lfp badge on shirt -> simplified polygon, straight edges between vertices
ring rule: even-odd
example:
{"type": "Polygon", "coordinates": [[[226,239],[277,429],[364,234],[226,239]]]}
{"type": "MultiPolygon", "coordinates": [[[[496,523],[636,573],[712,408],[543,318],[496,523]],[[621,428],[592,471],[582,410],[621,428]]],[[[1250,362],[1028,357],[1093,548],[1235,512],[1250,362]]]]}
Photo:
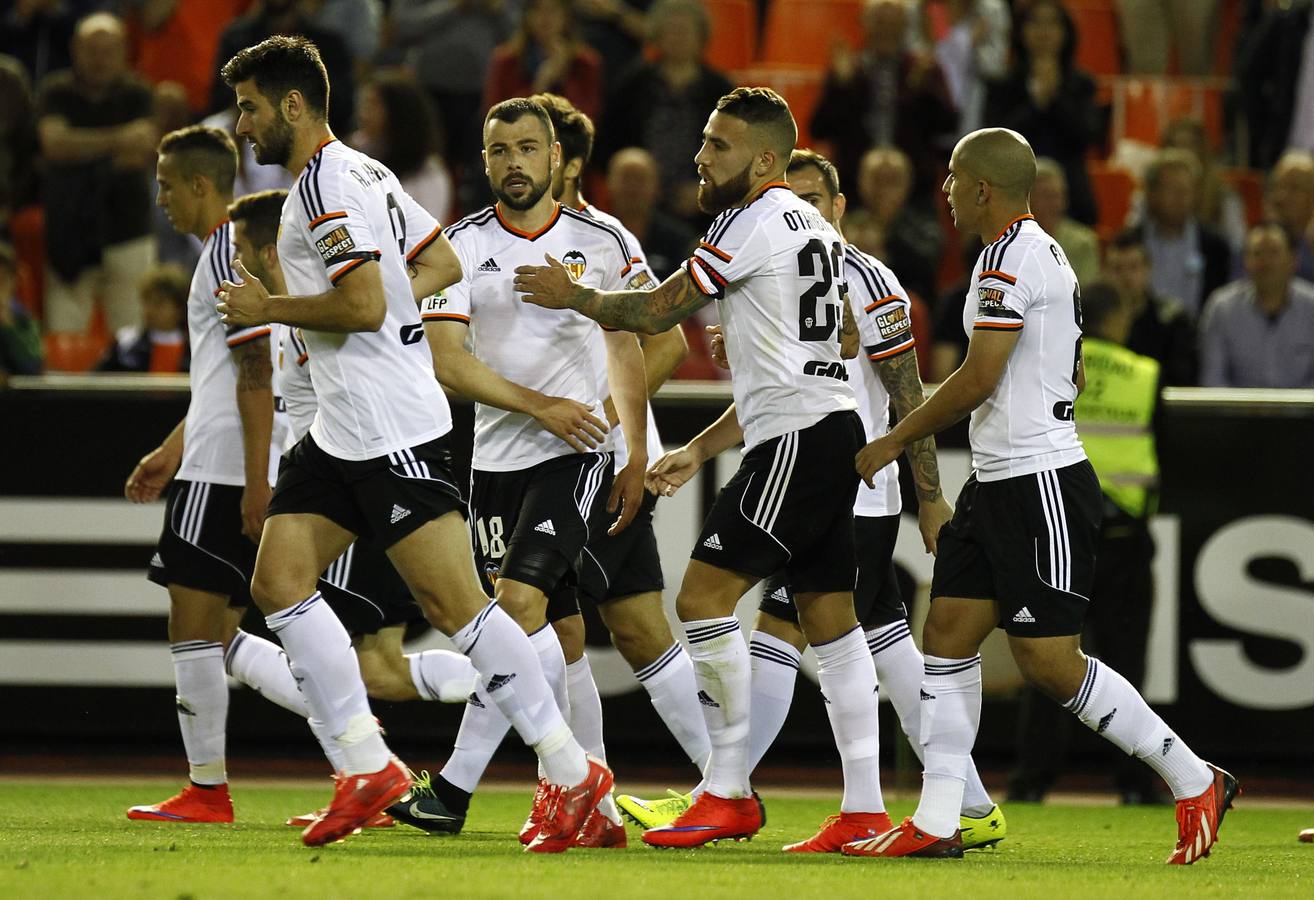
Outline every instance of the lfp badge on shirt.
{"type": "Polygon", "coordinates": [[[578,281],[583,277],[587,267],[587,262],[583,253],[577,250],[572,250],[563,255],[562,264],[570,274],[572,278],[578,281]]]}

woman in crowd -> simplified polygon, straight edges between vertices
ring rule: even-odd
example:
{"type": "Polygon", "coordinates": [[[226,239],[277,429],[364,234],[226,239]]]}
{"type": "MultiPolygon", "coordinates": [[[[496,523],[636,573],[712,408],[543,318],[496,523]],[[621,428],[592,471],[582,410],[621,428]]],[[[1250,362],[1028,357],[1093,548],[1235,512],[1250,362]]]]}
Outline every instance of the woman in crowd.
{"type": "Polygon", "coordinates": [[[444,158],[441,125],[427,94],[414,78],[403,72],[379,72],[362,90],[358,108],[359,129],[352,138],[353,145],[382,162],[395,174],[408,194],[439,221],[450,221],[453,203],[453,181],[444,158]]]}
{"type": "Polygon", "coordinates": [[[518,29],[512,39],[496,49],[489,66],[485,87],[483,107],[487,109],[501,100],[544,92],[557,93],[567,98],[578,109],[596,119],[601,112],[602,92],[602,67],[599,55],[580,40],[573,9],[573,0],[526,0],[518,29]]]}

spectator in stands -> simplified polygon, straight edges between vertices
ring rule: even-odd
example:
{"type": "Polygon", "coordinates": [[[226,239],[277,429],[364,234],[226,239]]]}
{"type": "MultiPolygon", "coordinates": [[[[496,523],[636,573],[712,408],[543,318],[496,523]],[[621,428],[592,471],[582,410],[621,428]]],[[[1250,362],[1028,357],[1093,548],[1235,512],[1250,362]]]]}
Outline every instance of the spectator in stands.
{"type": "Polygon", "coordinates": [[[142,323],[141,327],[131,326],[121,329],[94,370],[104,372],[131,372],[176,373],[189,371],[190,353],[187,332],[188,299],[190,290],[190,277],[185,269],[175,264],[167,263],[150,268],[143,276],[139,284],[142,310],[142,323]]]}
{"type": "Polygon", "coordinates": [[[601,55],[605,78],[610,83],[642,55],[643,45],[649,36],[648,12],[653,5],[653,0],[576,0],[575,12],[581,23],[581,34],[586,43],[601,55]]]}
{"type": "Polygon", "coordinates": [[[454,200],[452,179],[443,158],[440,125],[428,96],[412,76],[403,71],[379,72],[363,87],[359,107],[360,128],[352,138],[352,145],[378,159],[396,175],[407,193],[440,222],[451,222],[454,200]]]}
{"type": "Polygon", "coordinates": [[[921,0],[921,34],[926,46],[931,48],[944,75],[951,99],[959,112],[958,135],[964,135],[983,126],[987,82],[1006,75],[1010,46],[1010,13],[1006,0],[921,0]]]}
{"type": "Polygon", "coordinates": [[[381,44],[384,15],[383,3],[378,0],[304,0],[309,19],[319,28],[336,34],[344,43],[357,71],[361,73],[367,72],[378,54],[381,44]]]}
{"type": "Polygon", "coordinates": [[[1249,139],[1248,162],[1251,167],[1270,169],[1288,147],[1314,151],[1314,51],[1309,42],[1314,5],[1303,0],[1293,4],[1274,4],[1264,12],[1253,32],[1239,44],[1233,72],[1249,139]]]}
{"type": "Polygon", "coordinates": [[[1129,74],[1161,75],[1167,72],[1171,48],[1176,51],[1177,71],[1187,77],[1203,77],[1212,74],[1214,68],[1216,23],[1219,0],[1118,0],[1120,31],[1129,74]]]}
{"type": "Polygon", "coordinates": [[[37,152],[38,148],[34,102],[30,82],[26,72],[17,59],[0,55],[0,97],[6,98],[0,105],[0,233],[5,229],[14,210],[35,200],[37,152]]]}
{"type": "Polygon", "coordinates": [[[330,126],[338,134],[350,134],[354,120],[355,95],[354,68],[346,43],[334,32],[319,26],[305,16],[301,0],[258,0],[247,15],[232,22],[224,31],[219,41],[210,91],[210,112],[217,112],[234,106],[233,93],[218,72],[238,51],[275,35],[301,35],[316,43],[331,83],[331,101],[329,107],[330,126]]]}
{"type": "Polygon", "coordinates": [[[733,88],[725,75],[704,63],[704,54],[710,35],[710,19],[705,7],[696,0],[658,0],[648,18],[653,55],[650,60],[640,59],[619,78],[609,96],[600,136],[599,159],[605,161],[623,147],[643,147],[658,165],[663,209],[687,222],[702,223],[706,221],[697,206],[697,173],[692,161],[702,142],[701,132],[718,99],[733,88]]]}
{"type": "Polygon", "coordinates": [[[1158,151],[1146,170],[1144,178],[1146,207],[1144,219],[1137,227],[1143,237],[1151,262],[1151,283],[1157,293],[1177,298],[1193,318],[1198,316],[1208,295],[1227,281],[1229,269],[1229,250],[1224,239],[1199,221],[1195,213],[1199,166],[1194,156],[1186,151],[1170,148],[1158,151]]]}
{"type": "Polygon", "coordinates": [[[1092,282],[1099,274],[1099,241],[1095,231],[1067,216],[1068,204],[1066,176],[1062,167],[1053,159],[1042,157],[1037,160],[1035,181],[1031,195],[1031,210],[1039,225],[1059,243],[1081,285],[1092,282]]]}
{"type": "Polygon", "coordinates": [[[151,83],[176,82],[184,88],[190,113],[187,124],[209,107],[212,76],[216,68],[215,56],[223,29],[250,5],[249,0],[206,0],[202,2],[181,2],[177,0],[154,0],[143,2],[126,3],[133,39],[132,56],[136,71],[151,83]]]}
{"type": "Polygon", "coordinates": [[[973,270],[983,248],[979,235],[964,236],[960,249],[961,265],[968,272],[941,294],[935,308],[932,327],[933,341],[931,348],[929,371],[925,376],[926,380],[940,384],[959,367],[965,357],[969,340],[968,334],[964,326],[964,309],[973,270]]]}
{"type": "Polygon", "coordinates": [[[488,68],[483,98],[484,110],[507,98],[529,96],[536,93],[551,92],[564,96],[578,109],[595,120],[601,115],[603,87],[600,56],[580,40],[578,24],[574,15],[574,0],[526,0],[517,31],[510,40],[496,49],[488,68]]]}
{"type": "Polygon", "coordinates": [[[1248,235],[1245,252],[1246,278],[1223,287],[1211,296],[1201,322],[1202,385],[1206,386],[1268,388],[1314,388],[1314,285],[1295,276],[1295,250],[1285,230],[1276,223],[1265,223],[1254,227],[1248,235]]]}
{"type": "Polygon", "coordinates": [[[1221,234],[1234,254],[1239,253],[1244,243],[1248,227],[1244,202],[1239,195],[1223,177],[1203,122],[1196,117],[1183,117],[1174,120],[1167,125],[1161,138],[1161,145],[1166,148],[1177,148],[1190,152],[1199,164],[1200,176],[1197,188],[1197,216],[1201,222],[1221,234]]]}
{"type": "Polygon", "coordinates": [[[1297,249],[1297,276],[1314,283],[1314,159],[1314,155],[1305,150],[1292,150],[1284,154],[1270,173],[1265,201],[1267,216],[1282,226],[1297,249]]]}
{"type": "Polygon", "coordinates": [[[860,207],[853,208],[845,217],[845,234],[854,245],[880,259],[894,270],[903,286],[920,298],[934,298],[936,273],[944,242],[943,234],[935,213],[909,203],[913,182],[913,165],[906,155],[895,147],[875,147],[862,156],[856,185],[860,207]]]}
{"type": "Polygon", "coordinates": [[[857,55],[843,41],[836,41],[834,57],[810,126],[813,137],[830,143],[842,183],[855,184],[862,154],[872,146],[896,146],[914,162],[913,202],[931,208],[947,154],[958,125],[958,113],[953,104],[942,71],[931,54],[914,52],[909,42],[908,5],[902,0],[870,0],[864,10],[865,48],[857,55]]]}
{"type": "Polygon", "coordinates": [[[647,256],[649,266],[660,281],[670,275],[688,258],[697,242],[698,235],[681,221],[663,212],[658,203],[661,190],[660,172],[653,156],[642,148],[632,147],[616,152],[609,163],[606,176],[607,192],[610,199],[609,209],[639,241],[647,256]]]}
{"type": "Polygon", "coordinates": [[[38,105],[38,133],[46,165],[43,192],[48,257],[45,291],[46,328],[58,332],[86,332],[91,322],[95,295],[104,298],[107,325],[114,331],[137,322],[139,308],[135,287],[138,276],[155,261],[155,246],[151,234],[151,175],[155,161],[156,131],[151,90],[132,75],[128,67],[126,32],[122,21],[102,12],[81,20],[72,43],[73,69],[50,75],[40,86],[38,105]]]}
{"type": "Polygon", "coordinates": [[[27,71],[32,83],[39,84],[46,76],[69,68],[72,63],[70,48],[76,24],[76,15],[62,0],[21,0],[5,4],[7,10],[0,14],[0,52],[18,58],[27,71]]]}
{"type": "Polygon", "coordinates": [[[1087,152],[1102,139],[1105,115],[1095,102],[1095,82],[1074,64],[1077,37],[1071,16],[1058,0],[1035,0],[1021,12],[1013,30],[1014,58],[1011,74],[989,86],[986,104],[986,120],[989,125],[1011,128],[1026,136],[1037,155],[1055,159],[1063,168],[1067,179],[1070,216],[1091,227],[1097,222],[1097,210],[1086,165],[1087,152]]]}
{"type": "Polygon", "coordinates": [[[1126,230],[1115,238],[1106,249],[1104,273],[1126,300],[1132,317],[1131,331],[1125,345],[1132,351],[1157,360],[1161,367],[1161,383],[1170,386],[1193,386],[1197,384],[1198,364],[1196,331],[1191,319],[1182,305],[1173,298],[1156,293],[1150,282],[1150,258],[1142,234],[1135,230],[1126,230]]]}
{"type": "Polygon", "coordinates": [[[39,326],[17,299],[18,259],[13,247],[0,241],[0,388],[7,374],[31,375],[40,373],[43,368],[42,341],[39,326]]]}

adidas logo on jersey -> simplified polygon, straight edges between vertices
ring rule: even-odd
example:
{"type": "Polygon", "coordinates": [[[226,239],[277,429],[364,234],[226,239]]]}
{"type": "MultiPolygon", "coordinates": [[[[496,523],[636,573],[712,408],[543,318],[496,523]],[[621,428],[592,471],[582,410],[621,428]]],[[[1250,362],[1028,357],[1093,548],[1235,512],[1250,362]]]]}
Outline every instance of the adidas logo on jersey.
{"type": "Polygon", "coordinates": [[[411,514],[410,510],[403,508],[396,504],[394,504],[391,512],[390,523],[395,524],[411,514]]]}
{"type": "Polygon", "coordinates": [[[709,694],[706,693],[706,691],[700,690],[697,696],[700,703],[702,705],[713,708],[719,708],[720,704],[711,698],[709,694]]]}
{"type": "Polygon", "coordinates": [[[719,539],[719,534],[714,533],[703,542],[703,546],[715,550],[722,550],[723,547],[719,539]]]}
{"type": "Polygon", "coordinates": [[[538,524],[534,530],[538,532],[553,536],[557,536],[551,518],[538,524]]]}
{"type": "Polygon", "coordinates": [[[477,267],[477,271],[482,272],[500,272],[501,270],[500,266],[496,263],[494,258],[491,257],[477,267]]]}
{"type": "Polygon", "coordinates": [[[1016,623],[1034,623],[1037,621],[1025,606],[1015,614],[1012,621],[1016,623]]]}

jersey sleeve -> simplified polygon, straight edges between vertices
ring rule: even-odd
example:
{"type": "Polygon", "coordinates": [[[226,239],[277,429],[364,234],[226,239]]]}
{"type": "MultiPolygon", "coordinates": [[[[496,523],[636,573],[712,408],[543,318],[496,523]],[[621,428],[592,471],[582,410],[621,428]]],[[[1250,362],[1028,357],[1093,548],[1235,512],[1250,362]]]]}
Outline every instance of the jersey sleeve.
{"type": "Polygon", "coordinates": [[[723,213],[704,236],[685,266],[699,292],[715,299],[722,299],[728,286],[754,275],[768,262],[770,254],[766,241],[759,238],[760,229],[751,223],[740,221],[742,208],[723,213]]]}
{"type": "Polygon", "coordinates": [[[471,313],[470,287],[477,263],[474,259],[473,241],[464,239],[469,233],[467,228],[451,241],[461,266],[462,276],[460,280],[437,293],[421,300],[420,305],[421,320],[425,322],[456,321],[469,324],[471,313]]]}
{"type": "Polygon", "coordinates": [[[397,203],[403,232],[402,245],[407,263],[411,262],[427,249],[443,232],[441,224],[422,206],[409,195],[406,191],[402,190],[395,198],[397,203]]]}
{"type": "Polygon", "coordinates": [[[1036,283],[1043,281],[1043,274],[1033,273],[1029,278],[1026,264],[1027,254],[1019,252],[1001,254],[992,259],[991,248],[983,253],[982,270],[977,279],[976,311],[972,330],[1018,331],[1022,329],[1025,315],[1034,301],[1036,283]]]}
{"type": "Polygon", "coordinates": [[[850,248],[846,248],[845,274],[850,305],[856,320],[861,343],[868,358],[874,361],[890,358],[911,350],[915,345],[910,316],[911,304],[906,292],[892,273],[872,264],[850,248]]]}
{"type": "MultiPolygon", "coordinates": [[[[235,247],[230,241],[220,239],[209,246],[208,257],[204,263],[209,287],[216,300],[224,280],[235,284],[240,281],[232,267],[232,260],[237,256],[235,247]]],[[[269,324],[246,326],[224,326],[225,340],[229,348],[232,349],[257,339],[269,336],[273,330],[269,324]]],[[[224,233],[228,232],[231,226],[224,225],[224,233]]],[[[218,309],[214,309],[214,314],[219,317],[218,309]]]]}
{"type": "Polygon", "coordinates": [[[644,250],[636,237],[626,229],[621,228],[621,234],[624,239],[629,256],[628,261],[629,270],[623,277],[624,290],[654,290],[658,285],[659,280],[651,269],[644,250]]]}
{"type": "Polygon", "coordinates": [[[342,278],[366,262],[379,260],[381,252],[371,230],[367,213],[365,189],[345,173],[340,177],[320,177],[320,169],[316,167],[306,174],[297,185],[296,191],[307,215],[309,236],[326,269],[330,282],[336,286],[342,278]]]}

